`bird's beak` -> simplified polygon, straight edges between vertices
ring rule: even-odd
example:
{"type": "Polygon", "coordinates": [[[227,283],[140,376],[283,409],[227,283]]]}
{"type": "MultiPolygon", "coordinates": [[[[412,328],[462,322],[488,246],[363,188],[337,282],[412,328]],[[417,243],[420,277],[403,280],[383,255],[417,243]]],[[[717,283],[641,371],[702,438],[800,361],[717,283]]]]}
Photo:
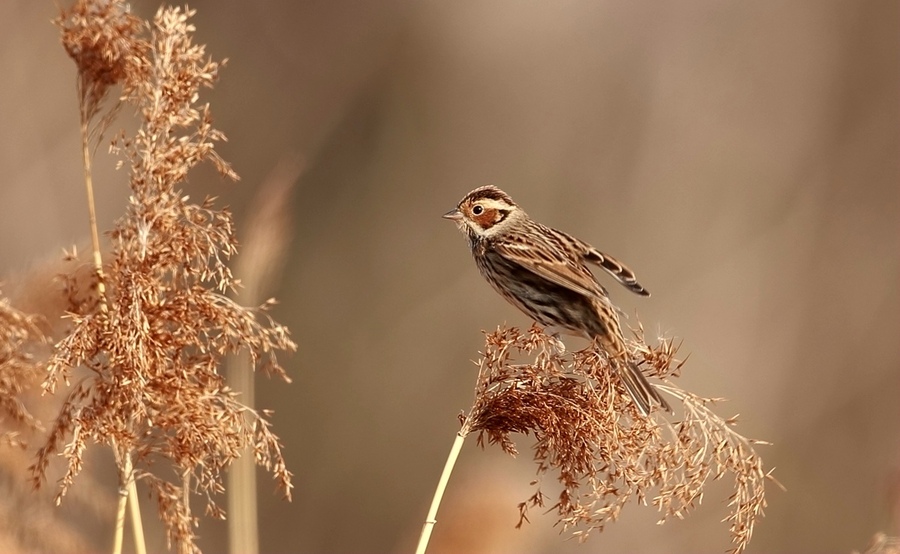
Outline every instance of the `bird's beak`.
{"type": "Polygon", "coordinates": [[[462,214],[457,208],[448,212],[441,217],[451,220],[458,222],[458,221],[462,220],[463,216],[462,214]]]}

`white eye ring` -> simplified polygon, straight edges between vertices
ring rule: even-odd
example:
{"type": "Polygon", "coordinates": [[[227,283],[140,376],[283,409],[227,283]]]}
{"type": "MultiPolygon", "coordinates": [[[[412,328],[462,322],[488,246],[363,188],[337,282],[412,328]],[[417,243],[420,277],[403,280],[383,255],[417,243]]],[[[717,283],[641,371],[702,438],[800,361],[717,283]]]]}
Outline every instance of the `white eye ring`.
{"type": "Polygon", "coordinates": [[[477,216],[477,215],[481,215],[484,211],[484,210],[483,206],[479,205],[475,205],[472,209],[472,213],[477,216]]]}

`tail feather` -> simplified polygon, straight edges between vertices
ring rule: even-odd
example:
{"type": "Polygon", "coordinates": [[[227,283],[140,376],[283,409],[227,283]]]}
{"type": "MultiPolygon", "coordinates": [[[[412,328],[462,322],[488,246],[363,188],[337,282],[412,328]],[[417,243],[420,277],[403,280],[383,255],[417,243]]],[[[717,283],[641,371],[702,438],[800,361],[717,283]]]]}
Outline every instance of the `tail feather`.
{"type": "Polygon", "coordinates": [[[648,416],[651,410],[653,401],[668,412],[673,413],[672,409],[665,399],[661,396],[659,392],[646,378],[638,366],[631,361],[624,365],[618,363],[619,369],[619,373],[629,394],[635,403],[642,415],[648,416]]]}

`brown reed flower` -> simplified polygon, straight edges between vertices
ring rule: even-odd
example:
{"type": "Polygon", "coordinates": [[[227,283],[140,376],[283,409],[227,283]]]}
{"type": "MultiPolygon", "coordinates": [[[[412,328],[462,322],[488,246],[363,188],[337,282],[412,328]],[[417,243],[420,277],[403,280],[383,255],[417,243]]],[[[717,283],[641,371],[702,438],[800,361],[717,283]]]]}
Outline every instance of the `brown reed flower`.
{"type": "Polygon", "coordinates": [[[194,532],[197,522],[189,503],[192,492],[205,497],[207,514],[224,517],[214,498],[224,491],[222,471],[249,446],[257,463],[271,471],[285,496],[290,498],[291,476],[284,463],[279,440],[270,429],[267,414],[245,406],[219,373],[225,356],[247,354],[255,367],[289,382],[275,351],[296,349],[287,329],[267,315],[272,300],[257,308],[244,308],[227,296],[238,284],[226,262],[237,252],[231,213],[216,209],[212,198],[194,204],[179,188],[193,166],[209,160],[224,177],[238,177],[215,150],[215,143],[226,138],[213,125],[208,104],[198,104],[200,89],[214,84],[221,64],[208,58],[202,45],[192,43],[191,9],[162,7],[151,22],[136,22],[122,2],[81,0],[60,18],[64,44],[79,67],[79,80],[101,92],[103,85],[121,84],[123,100],[136,108],[140,126],[133,136],[118,135],[113,149],[128,167],[131,195],[124,214],[109,233],[111,258],[88,291],[74,277],[66,280],[72,330],[58,342],[48,364],[44,389],[52,394],[61,380],[70,386],[75,368],[84,367],[87,374],[72,386],[31,471],[34,483],[39,487],[56,452],[69,461],[57,498],[58,503],[82,468],[84,452],[89,443],[108,444],[114,449],[123,486],[134,478],[146,482],[156,497],[169,540],[181,552],[196,552],[194,532]]]}
{"type": "Polygon", "coordinates": [[[22,399],[23,392],[39,381],[42,367],[35,355],[35,350],[43,345],[47,339],[37,325],[35,316],[28,315],[12,307],[6,298],[0,295],[0,446],[4,445],[24,447],[23,433],[40,430],[42,426],[38,420],[30,413],[22,399]]]}
{"type": "Polygon", "coordinates": [[[131,14],[129,4],[118,1],[77,0],[72,7],[62,12],[53,22],[62,30],[61,38],[64,49],[75,62],[78,70],[77,83],[82,123],[93,121],[100,111],[109,89],[125,80],[132,62],[145,56],[148,45],[140,36],[144,27],[141,19],[131,14]]]}
{"type": "Polygon", "coordinates": [[[682,365],[675,357],[677,348],[670,339],[661,339],[657,346],[648,346],[640,328],[630,350],[647,373],[666,381],[658,388],[682,403],[683,419],[671,424],[659,410],[645,418],[617,385],[604,350],[593,347],[570,353],[562,352],[558,340],[535,325],[525,332],[506,326],[486,335],[486,346],[481,358],[473,408],[462,418],[461,436],[477,430],[479,444],[497,444],[510,455],[518,454],[511,433],[534,434],[533,456],[538,468],[534,494],[519,505],[519,527],[528,520],[529,509],[551,502],[562,531],[570,530],[580,540],[618,518],[626,503],[652,504],[661,512],[661,522],[671,517],[682,518],[702,500],[704,484],[730,473],[734,479],[734,491],[729,504],[731,511],[728,517],[735,552],[744,551],[765,506],[764,483],[769,476],[752,446],[760,442],[744,438],[732,429],[737,419],[722,419],[709,408],[717,400],[698,397],[675,386],[667,378],[676,376],[682,365]],[[560,489],[554,501],[544,491],[544,477],[554,473],[560,489]]]}

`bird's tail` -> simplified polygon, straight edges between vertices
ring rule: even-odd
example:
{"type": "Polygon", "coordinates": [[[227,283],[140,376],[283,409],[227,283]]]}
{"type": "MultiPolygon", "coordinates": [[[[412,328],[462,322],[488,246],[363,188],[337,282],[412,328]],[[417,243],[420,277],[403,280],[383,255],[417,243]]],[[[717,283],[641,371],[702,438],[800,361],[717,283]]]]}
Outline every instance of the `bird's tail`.
{"type": "Polygon", "coordinates": [[[654,402],[668,412],[673,413],[672,409],[656,388],[648,381],[641,370],[635,363],[628,361],[626,364],[618,363],[619,373],[626,388],[642,415],[648,416],[654,402]]]}

